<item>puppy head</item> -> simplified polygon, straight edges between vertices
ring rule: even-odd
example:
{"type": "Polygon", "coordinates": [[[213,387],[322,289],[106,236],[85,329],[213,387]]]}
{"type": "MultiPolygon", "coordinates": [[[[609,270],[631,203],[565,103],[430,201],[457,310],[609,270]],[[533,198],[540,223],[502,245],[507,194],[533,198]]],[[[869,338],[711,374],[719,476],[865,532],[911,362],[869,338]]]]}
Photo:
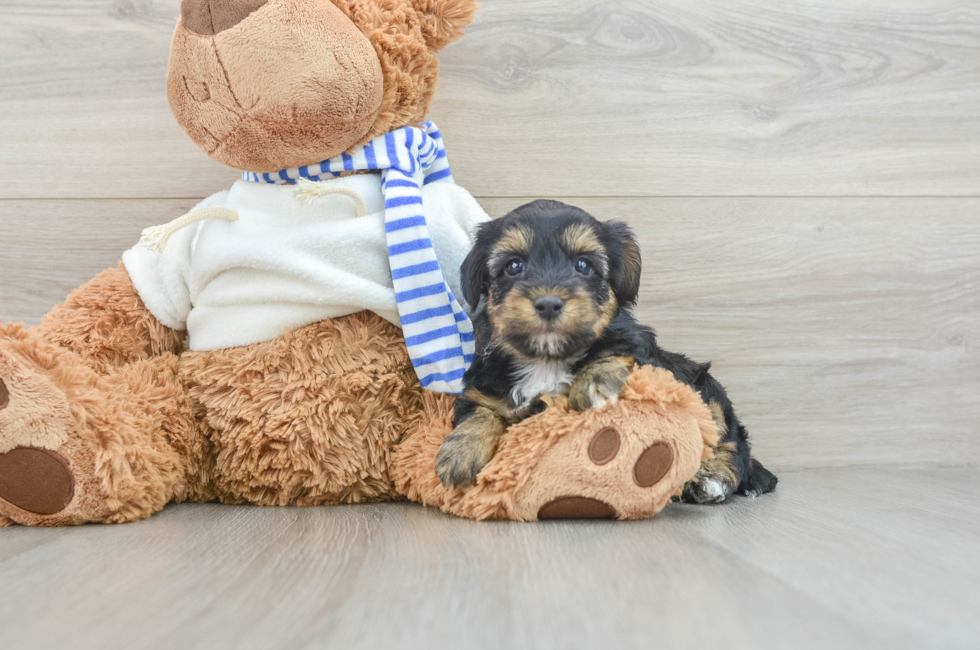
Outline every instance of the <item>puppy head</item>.
{"type": "Polygon", "coordinates": [[[620,308],[634,303],[639,289],[641,263],[639,247],[628,225],[618,221],[600,222],[583,210],[555,201],[539,200],[520,207],[499,219],[482,225],[477,235],[476,244],[461,266],[464,298],[475,307],[483,298],[498,343],[523,356],[535,358],[568,358],[585,351],[602,333],[620,308]]]}

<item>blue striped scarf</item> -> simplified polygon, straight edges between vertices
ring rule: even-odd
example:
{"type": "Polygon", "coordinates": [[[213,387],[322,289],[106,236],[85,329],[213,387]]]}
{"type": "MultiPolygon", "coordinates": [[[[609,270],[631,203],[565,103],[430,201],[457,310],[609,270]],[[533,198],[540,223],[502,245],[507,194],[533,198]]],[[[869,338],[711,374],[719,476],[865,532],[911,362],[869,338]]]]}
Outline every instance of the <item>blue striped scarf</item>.
{"type": "Polygon", "coordinates": [[[462,389],[462,376],[472,362],[475,349],[472,323],[448,287],[435,253],[422,209],[421,186],[433,182],[453,182],[440,132],[432,122],[424,122],[420,128],[404,127],[378,137],[350,153],[345,153],[317,164],[287,169],[273,174],[246,172],[242,176],[247,181],[276,184],[294,184],[300,178],[316,181],[340,176],[343,171],[382,170],[382,190],[385,201],[386,242],[397,306],[409,355],[421,383],[426,389],[447,393],[459,393],[462,389]]]}

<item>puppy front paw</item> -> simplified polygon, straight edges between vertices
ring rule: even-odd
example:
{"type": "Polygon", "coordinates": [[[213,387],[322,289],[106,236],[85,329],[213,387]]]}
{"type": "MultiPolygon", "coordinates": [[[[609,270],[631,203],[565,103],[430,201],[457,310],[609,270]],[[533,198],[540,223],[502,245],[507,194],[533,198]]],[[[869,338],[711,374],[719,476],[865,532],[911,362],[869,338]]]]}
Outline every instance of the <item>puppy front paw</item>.
{"type": "Polygon", "coordinates": [[[629,357],[609,357],[591,363],[581,370],[574,379],[569,395],[570,404],[574,410],[583,411],[589,408],[598,408],[610,403],[615,403],[625,385],[632,369],[635,364],[635,360],[629,357]]]}
{"type": "Polygon", "coordinates": [[[450,488],[468,485],[474,482],[478,474],[492,458],[506,429],[504,423],[494,414],[487,409],[480,409],[454,429],[441,445],[435,461],[435,472],[445,487],[450,488]]]}

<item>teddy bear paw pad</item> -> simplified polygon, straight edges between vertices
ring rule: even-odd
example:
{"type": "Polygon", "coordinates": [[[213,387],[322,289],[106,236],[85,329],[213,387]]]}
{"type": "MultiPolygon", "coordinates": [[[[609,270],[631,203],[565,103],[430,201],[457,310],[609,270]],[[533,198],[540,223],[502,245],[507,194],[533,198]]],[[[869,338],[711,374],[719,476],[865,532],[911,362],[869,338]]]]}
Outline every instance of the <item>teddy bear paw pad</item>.
{"type": "Polygon", "coordinates": [[[1,378],[0,380],[0,410],[6,408],[9,404],[10,399],[9,392],[5,384],[1,378]]]}
{"type": "Polygon", "coordinates": [[[39,515],[52,515],[60,512],[67,507],[73,498],[75,485],[74,476],[66,459],[54,451],[33,447],[18,447],[0,455],[0,499],[24,511],[39,515]]]}
{"type": "Polygon", "coordinates": [[[603,501],[587,497],[570,496],[557,498],[547,503],[540,508],[537,515],[539,520],[562,519],[615,519],[617,514],[614,508],[603,501]]]}
{"type": "Polygon", "coordinates": [[[633,468],[633,478],[635,483],[642,488],[652,487],[663,479],[669,471],[674,462],[674,455],[671,446],[664,442],[656,442],[643,451],[640,455],[633,468]]]}
{"type": "Polygon", "coordinates": [[[619,433],[614,427],[606,427],[598,432],[592,439],[588,448],[588,454],[591,461],[595,464],[600,466],[606,464],[614,459],[618,453],[621,445],[621,438],[619,433]]]}

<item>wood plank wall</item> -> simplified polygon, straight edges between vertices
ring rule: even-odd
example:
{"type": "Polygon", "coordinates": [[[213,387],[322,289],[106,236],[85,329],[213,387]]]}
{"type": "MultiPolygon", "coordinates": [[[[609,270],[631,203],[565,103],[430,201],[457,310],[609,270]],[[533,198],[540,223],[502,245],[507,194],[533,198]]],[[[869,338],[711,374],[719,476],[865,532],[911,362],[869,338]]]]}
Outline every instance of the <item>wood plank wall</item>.
{"type": "MultiPolygon", "coordinates": [[[[758,454],[777,469],[873,464],[976,465],[980,441],[980,4],[939,0],[826,0],[783,2],[659,0],[487,0],[468,36],[444,50],[440,86],[431,116],[445,135],[456,178],[496,217],[532,198],[553,197],[577,204],[601,218],[625,218],[642,238],[645,264],[639,314],[659,331],[664,345],[713,362],[753,434],[758,454]]],[[[178,12],[178,0],[6,0],[0,7],[0,318],[33,324],[69,291],[115,261],[145,227],[168,221],[235,180],[237,173],[209,160],[185,137],[169,113],[164,86],[169,37],[178,12]]]]}

